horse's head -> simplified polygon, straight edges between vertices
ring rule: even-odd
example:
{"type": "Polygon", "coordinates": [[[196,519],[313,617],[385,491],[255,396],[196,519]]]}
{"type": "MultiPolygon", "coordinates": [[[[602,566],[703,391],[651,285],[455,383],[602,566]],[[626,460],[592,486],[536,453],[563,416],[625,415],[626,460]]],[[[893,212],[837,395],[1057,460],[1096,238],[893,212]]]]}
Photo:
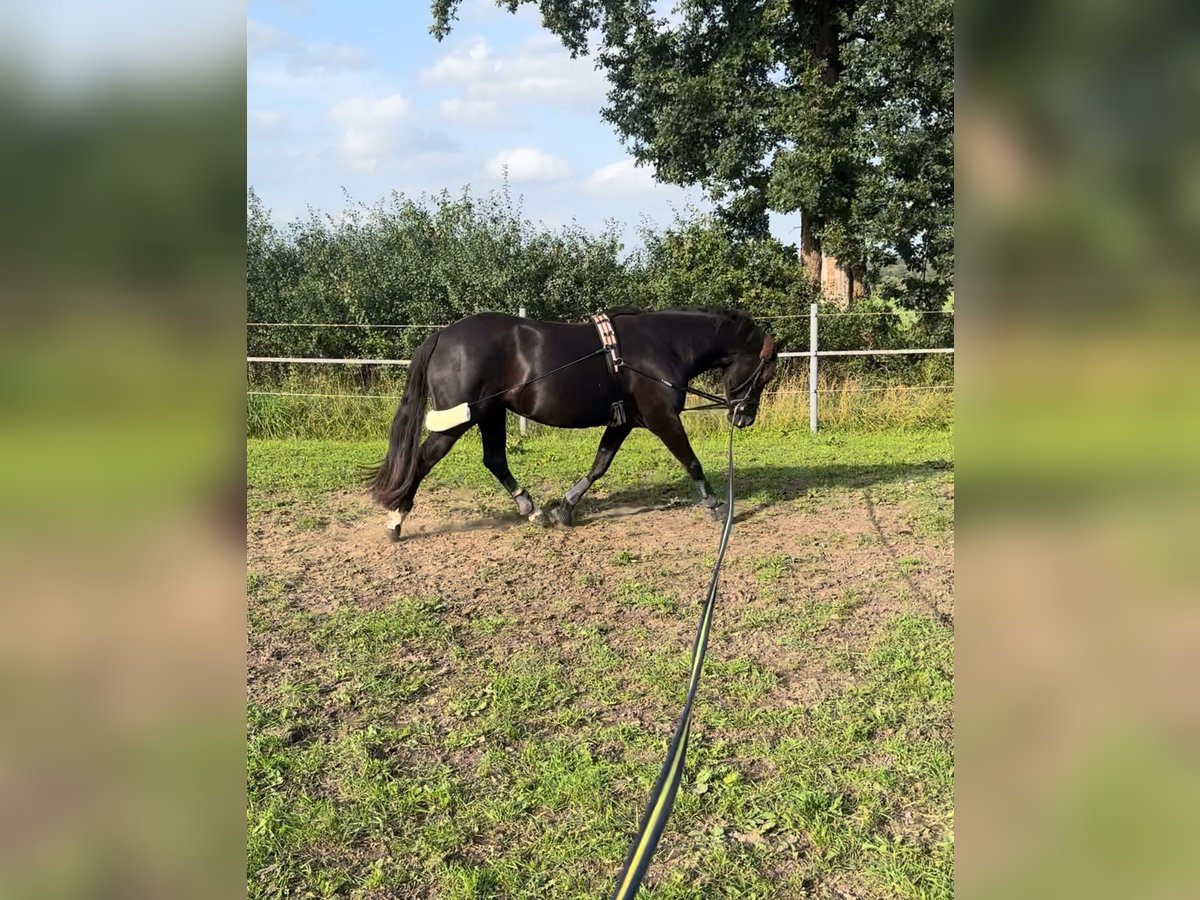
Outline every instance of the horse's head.
{"type": "Polygon", "coordinates": [[[736,428],[744,428],[754,424],[762,392],[766,385],[775,375],[777,354],[774,338],[768,333],[762,332],[761,343],[755,342],[741,351],[734,354],[725,370],[724,383],[729,412],[729,420],[736,428]]]}

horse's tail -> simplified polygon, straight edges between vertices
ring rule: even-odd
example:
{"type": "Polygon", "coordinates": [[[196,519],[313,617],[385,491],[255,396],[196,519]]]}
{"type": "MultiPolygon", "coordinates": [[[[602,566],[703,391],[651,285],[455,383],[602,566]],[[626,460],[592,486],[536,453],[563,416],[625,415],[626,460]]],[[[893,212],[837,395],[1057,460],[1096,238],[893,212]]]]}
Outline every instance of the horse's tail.
{"type": "Polygon", "coordinates": [[[369,474],[369,494],[381,505],[390,510],[396,510],[411,491],[416,473],[425,404],[428,391],[428,366],[439,336],[436,332],[420,346],[412,358],[404,391],[391,426],[388,449],[384,461],[369,474]]]}

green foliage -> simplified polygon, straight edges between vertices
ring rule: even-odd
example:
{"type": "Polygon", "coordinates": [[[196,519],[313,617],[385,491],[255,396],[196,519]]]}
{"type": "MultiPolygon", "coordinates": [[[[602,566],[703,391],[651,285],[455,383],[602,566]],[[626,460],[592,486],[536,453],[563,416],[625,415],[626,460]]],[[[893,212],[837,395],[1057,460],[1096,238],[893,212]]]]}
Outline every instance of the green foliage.
{"type": "MultiPolygon", "coordinates": [[[[247,270],[249,321],[404,327],[250,327],[248,337],[249,355],[405,359],[439,325],[482,310],[516,311],[523,305],[531,317],[582,322],[591,312],[622,305],[651,309],[696,305],[735,307],[749,312],[770,328],[782,349],[806,349],[809,341],[808,307],[815,293],[795,250],[770,237],[738,237],[713,216],[680,220],[664,232],[643,232],[644,248],[626,256],[614,230],[595,236],[574,228],[553,232],[524,220],[506,191],[475,197],[466,192],[414,200],[398,195],[374,207],[352,206],[340,217],[310,216],[280,229],[252,191],[248,197],[247,270]]],[[[254,364],[249,368],[248,433],[253,437],[371,438],[386,435],[407,375],[402,368],[366,365],[358,368],[254,364]]],[[[823,425],[862,428],[945,424],[952,414],[952,399],[946,392],[908,391],[898,385],[946,385],[953,372],[948,357],[845,357],[822,362],[822,389],[847,388],[849,392],[822,394],[823,425]]],[[[898,301],[872,297],[820,320],[824,350],[952,345],[952,317],[908,312],[898,301]]],[[[762,423],[794,428],[807,421],[803,359],[781,365],[779,378],[759,411],[762,423]]],[[[699,417],[688,422],[693,434],[719,424],[719,418],[699,417]]]]}
{"type": "MultiPolygon", "coordinates": [[[[814,245],[872,278],[896,260],[903,264],[902,288],[917,304],[938,304],[953,280],[953,0],[755,0],[738,4],[678,0],[672,20],[661,19],[654,2],[496,0],[511,12],[526,4],[538,6],[544,24],[574,55],[594,51],[611,87],[604,114],[639,160],[651,163],[662,181],[703,186],[730,223],[750,234],[765,234],[768,210],[800,213],[808,220],[814,245]]],[[[461,0],[435,0],[432,32],[441,39],[448,33],[461,0]]]]}
{"type": "Polygon", "coordinates": [[[691,305],[736,307],[756,317],[795,316],[799,318],[771,322],[772,333],[785,344],[794,345],[807,340],[807,309],[816,296],[815,286],[807,276],[795,248],[787,246],[770,237],[738,238],[720,222],[709,217],[698,217],[688,221],[681,220],[663,233],[644,232],[645,250],[636,273],[640,282],[640,295],[646,308],[659,309],[691,305]]]}
{"type": "MultiPolygon", "coordinates": [[[[523,305],[532,317],[578,320],[601,308],[634,302],[615,228],[594,235],[574,225],[554,232],[523,219],[520,208],[506,189],[480,197],[464,192],[412,199],[397,193],[373,206],[350,203],[338,218],[313,212],[282,230],[277,228],[253,191],[249,195],[247,265],[249,321],[431,326],[483,311],[516,312],[523,305]]],[[[250,329],[250,346],[255,355],[322,355],[340,357],[405,357],[432,332],[428,327],[405,329],[250,329]]]]}
{"type": "MultiPolygon", "coordinates": [[[[250,327],[248,341],[250,355],[370,358],[406,358],[437,326],[480,311],[516,311],[524,305],[530,317],[580,322],[596,311],[623,305],[651,309],[699,305],[739,308],[766,322],[782,347],[808,348],[808,308],[816,293],[796,250],[771,237],[740,237],[719,219],[708,215],[678,220],[665,231],[643,230],[640,250],[625,254],[614,226],[596,236],[572,226],[555,232],[527,221],[506,190],[477,197],[467,192],[412,199],[398,194],[373,207],[352,204],[338,217],[311,214],[280,229],[252,190],[248,196],[247,279],[249,321],[256,323],[331,323],[343,325],[407,327],[250,327]]],[[[953,341],[952,317],[911,315],[900,299],[868,298],[857,301],[852,312],[821,320],[823,349],[947,346],[953,341]]],[[[402,374],[372,369],[339,373],[341,392],[368,389],[385,394],[402,390],[402,374]]],[[[842,375],[876,370],[891,375],[917,370],[922,360],[896,358],[839,364],[842,375]]],[[[302,376],[257,365],[252,375],[275,390],[304,391],[302,376]]]]}
{"type": "Polygon", "coordinates": [[[477,197],[465,192],[413,199],[397,194],[372,208],[351,204],[339,217],[311,215],[280,230],[252,190],[248,200],[247,263],[249,321],[408,326],[404,328],[250,328],[251,355],[393,358],[408,356],[437,326],[480,311],[516,312],[523,306],[533,318],[578,321],[599,310],[620,306],[656,309],[695,305],[734,307],[762,316],[802,314],[815,293],[795,250],[772,238],[736,239],[722,223],[708,216],[679,221],[665,232],[643,231],[644,248],[626,255],[614,227],[596,236],[573,226],[554,232],[523,219],[506,190],[477,197]]]}

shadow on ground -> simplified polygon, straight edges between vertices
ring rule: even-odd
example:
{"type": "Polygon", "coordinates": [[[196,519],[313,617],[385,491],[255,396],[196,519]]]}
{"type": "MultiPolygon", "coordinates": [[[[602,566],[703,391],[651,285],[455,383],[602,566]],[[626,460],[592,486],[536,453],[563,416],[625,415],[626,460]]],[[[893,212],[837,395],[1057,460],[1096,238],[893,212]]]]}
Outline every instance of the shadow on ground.
{"type": "MultiPolygon", "coordinates": [[[[928,460],[923,462],[853,466],[846,465],[794,466],[750,466],[735,470],[736,522],[743,522],[769,510],[777,504],[805,497],[814,490],[842,489],[861,490],[928,477],[937,472],[952,469],[952,464],[944,460],[928,460]]],[[[575,513],[574,527],[632,517],[656,511],[696,507],[697,497],[689,480],[682,476],[676,481],[643,485],[629,485],[606,492],[603,479],[582,501],[575,513]]],[[[475,514],[442,522],[405,535],[430,537],[440,534],[501,528],[524,524],[525,520],[513,510],[496,508],[484,487],[475,494],[488,508],[475,514]]],[[[561,502],[561,496],[534,494],[534,498],[544,511],[561,502]]],[[[718,497],[724,498],[724,472],[710,474],[709,478],[718,497]]]]}
{"type": "MultiPolygon", "coordinates": [[[[753,466],[735,469],[735,496],[741,498],[752,496],[769,503],[790,501],[804,496],[814,489],[858,489],[905,481],[952,469],[952,464],[943,460],[930,460],[917,463],[871,465],[867,466],[828,465],[812,467],[753,466]]],[[[654,509],[695,503],[696,496],[686,478],[682,478],[676,483],[621,487],[605,494],[603,499],[585,497],[585,502],[598,516],[605,508],[654,509]]],[[[724,497],[724,472],[710,474],[709,479],[719,497],[724,497]]],[[[596,490],[603,491],[602,481],[596,485],[596,490]]],[[[541,498],[543,502],[549,502],[550,498],[541,498]]]]}
{"type": "MultiPolygon", "coordinates": [[[[928,477],[936,472],[950,470],[953,466],[945,460],[930,460],[917,463],[872,465],[866,466],[826,465],[811,467],[751,466],[735,470],[736,523],[746,521],[780,503],[804,497],[813,490],[836,489],[863,489],[928,477]],[[748,498],[754,498],[750,505],[743,502],[748,498]]],[[[594,522],[609,521],[667,509],[693,507],[698,500],[689,481],[682,475],[678,481],[648,485],[630,485],[607,492],[602,479],[576,510],[575,527],[582,527],[594,522]]],[[[428,535],[456,531],[475,530],[521,524],[524,520],[515,511],[495,513],[490,511],[468,519],[439,525],[423,532],[428,535]]],[[[534,496],[545,511],[561,502],[561,496],[534,496]]],[[[724,498],[724,478],[722,474],[709,477],[719,498],[724,498]]]]}

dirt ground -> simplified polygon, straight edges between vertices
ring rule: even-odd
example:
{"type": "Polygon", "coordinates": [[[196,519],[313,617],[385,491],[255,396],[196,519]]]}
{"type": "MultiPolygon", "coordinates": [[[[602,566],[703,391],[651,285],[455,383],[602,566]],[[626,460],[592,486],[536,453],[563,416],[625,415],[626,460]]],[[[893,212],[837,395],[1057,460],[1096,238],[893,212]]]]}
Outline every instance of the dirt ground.
{"type": "MultiPolygon", "coordinates": [[[[389,541],[386,514],[357,492],[259,491],[253,495],[248,540],[248,699],[251,705],[252,895],[266,897],[313,889],[359,897],[443,898],[546,895],[597,896],[616,869],[681,705],[697,622],[721,528],[675,484],[614,486],[584,500],[574,528],[549,529],[520,519],[502,492],[441,487],[422,491],[400,542],[389,541]]],[[[874,464],[744,468],[694,723],[686,784],[651,875],[667,896],[846,897],[950,896],[952,864],[947,640],[953,629],[953,474],[941,459],[902,464],[886,459],[874,464]]]]}
{"type": "MultiPolygon", "coordinates": [[[[499,629],[492,644],[479,650],[499,658],[515,650],[568,644],[578,625],[596,626],[616,649],[634,634],[673,646],[690,646],[719,535],[719,525],[695,507],[674,504],[624,505],[588,500],[576,528],[550,529],[530,525],[513,513],[499,516],[480,513],[470,494],[444,490],[423,493],[399,543],[388,541],[385,514],[359,495],[331,493],[317,517],[284,507],[258,516],[249,529],[248,568],[284,581],[294,602],[319,615],[349,603],[365,610],[402,596],[440,598],[450,627],[489,618],[518,622],[520,627],[499,629]],[[665,609],[621,600],[634,584],[674,599],[665,609]]],[[[740,505],[723,573],[709,659],[746,657],[776,675],[776,685],[763,702],[772,705],[808,704],[843,686],[848,674],[801,640],[780,640],[780,623],[791,623],[805,606],[835,611],[807,625],[810,638],[826,648],[862,651],[898,612],[910,610],[953,625],[953,545],[949,527],[928,527],[921,510],[892,491],[886,503],[867,489],[807,499],[740,505]]],[[[279,677],[290,652],[286,639],[253,632],[249,655],[249,692],[253,700],[257,683],[279,677]]],[[[953,497],[952,481],[935,477],[916,483],[927,510],[930,500],[948,507],[953,497]]]]}

